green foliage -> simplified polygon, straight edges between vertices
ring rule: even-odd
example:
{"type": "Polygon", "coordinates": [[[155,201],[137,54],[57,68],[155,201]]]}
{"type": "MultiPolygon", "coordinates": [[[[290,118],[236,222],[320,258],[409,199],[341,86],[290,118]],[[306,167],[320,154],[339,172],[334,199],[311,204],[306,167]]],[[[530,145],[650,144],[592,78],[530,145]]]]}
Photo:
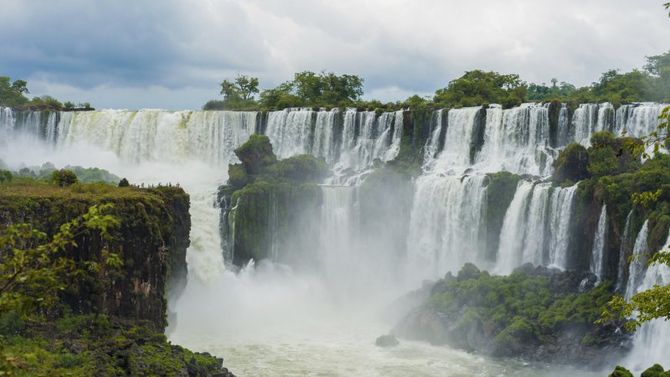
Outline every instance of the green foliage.
{"type": "Polygon", "coordinates": [[[510,107],[521,104],[525,100],[527,89],[526,84],[515,74],[501,74],[494,72],[487,72],[479,70],[475,70],[467,72],[461,77],[450,82],[447,88],[437,90],[435,94],[434,101],[438,106],[450,108],[457,107],[477,106],[484,104],[497,103],[506,107],[510,107]]]}
{"type": "Polygon", "coordinates": [[[317,107],[342,107],[355,105],[357,100],[363,95],[363,79],[355,75],[344,74],[340,75],[324,72],[318,74],[310,71],[305,71],[294,74],[294,80],[280,84],[277,88],[265,90],[260,94],[262,107],[266,109],[275,109],[304,106],[317,107]]]}
{"type": "Polygon", "coordinates": [[[588,150],[588,171],[591,176],[597,177],[609,175],[616,175],[637,170],[640,166],[640,156],[641,152],[638,147],[643,145],[639,139],[629,138],[616,138],[612,133],[605,131],[595,132],[591,137],[591,146],[588,150]]]}
{"type": "Polygon", "coordinates": [[[118,186],[119,187],[128,187],[130,186],[129,181],[125,178],[123,178],[119,181],[118,186]]]}
{"type": "Polygon", "coordinates": [[[555,100],[561,101],[572,96],[577,90],[575,86],[566,82],[562,82],[557,86],[558,80],[552,78],[552,85],[550,88],[544,84],[530,84],[528,87],[527,99],[531,101],[541,101],[545,102],[555,100]]]}
{"type": "Polygon", "coordinates": [[[65,316],[54,322],[31,322],[29,328],[29,335],[4,337],[0,350],[0,375],[21,376],[126,376],[175,376],[210,377],[214,375],[230,376],[222,367],[222,360],[205,353],[194,353],[182,347],[170,344],[163,334],[152,329],[150,324],[141,322],[128,322],[117,318],[100,315],[65,316]]]}
{"type": "MultiPolygon", "coordinates": [[[[435,285],[427,304],[448,318],[458,318],[467,312],[479,319],[493,338],[494,354],[501,355],[512,355],[525,344],[539,344],[556,337],[567,328],[579,328],[591,343],[599,344],[605,341],[595,324],[612,296],[609,284],[602,284],[593,289],[580,293],[575,289],[566,288],[571,284],[569,272],[551,276],[518,270],[507,276],[493,276],[486,272],[479,271],[474,265],[466,264],[455,278],[449,275],[435,285]]],[[[461,332],[468,333],[465,327],[461,332]]]]}
{"type": "Polygon", "coordinates": [[[52,173],[51,179],[53,183],[61,187],[70,186],[78,182],[77,176],[73,171],[66,169],[60,169],[62,170],[57,170],[52,173]]]}
{"type": "MultiPolygon", "coordinates": [[[[27,87],[28,83],[24,80],[16,80],[12,82],[9,76],[0,76],[0,107],[9,107],[22,110],[51,111],[70,110],[74,110],[75,106],[70,102],[63,104],[54,98],[49,96],[36,97],[29,99],[24,95],[30,93],[27,87]]],[[[92,110],[90,104],[79,105],[86,110],[92,110]]]]}
{"type": "Polygon", "coordinates": [[[244,75],[239,75],[232,81],[225,79],[220,85],[221,89],[220,94],[224,96],[222,101],[214,100],[207,102],[203,108],[205,110],[249,110],[257,108],[257,104],[254,97],[259,91],[258,87],[259,83],[258,78],[244,75]]]}
{"type": "Polygon", "coordinates": [[[632,373],[630,371],[625,368],[620,366],[616,366],[614,370],[609,376],[610,377],[634,377],[632,373]]]}
{"type": "Polygon", "coordinates": [[[317,182],[322,180],[329,172],[327,165],[323,159],[318,159],[308,154],[295,156],[282,160],[270,165],[265,169],[265,173],[270,176],[282,179],[287,179],[302,182],[317,182]]]}
{"type": "Polygon", "coordinates": [[[0,183],[9,182],[11,182],[13,178],[13,176],[11,172],[7,170],[0,170],[0,183]]]}
{"type": "Polygon", "coordinates": [[[553,164],[554,170],[553,179],[558,182],[563,182],[567,181],[576,182],[583,179],[589,178],[590,175],[588,170],[589,160],[589,155],[587,150],[581,144],[573,143],[565,147],[561,152],[553,164]]]}
{"type": "Polygon", "coordinates": [[[0,312],[14,310],[26,317],[34,312],[49,313],[59,302],[61,292],[75,285],[75,281],[89,274],[95,274],[97,279],[107,276],[107,269],[117,269],[121,263],[116,254],[105,249],[102,262],[84,261],[78,263],[67,255],[68,251],[76,245],[75,240],[78,234],[88,231],[96,231],[104,238],[109,238],[111,229],[119,225],[118,220],[106,213],[111,207],[110,203],[103,205],[90,207],[87,213],[60,226],[60,230],[49,239],[45,233],[35,229],[29,224],[16,224],[7,227],[0,232],[0,249],[2,257],[0,264],[0,312]]]}
{"type": "Polygon", "coordinates": [[[21,89],[22,83],[26,82],[22,80],[17,80],[12,83],[10,77],[0,76],[0,106],[12,107],[14,108],[19,107],[27,103],[28,99],[24,95],[24,93],[21,89]]]}
{"type": "Polygon", "coordinates": [[[591,90],[594,96],[597,101],[607,101],[617,105],[623,103],[628,103],[653,98],[651,77],[646,73],[635,69],[630,72],[622,74],[615,70],[610,70],[603,73],[599,81],[593,84],[591,90]]]}

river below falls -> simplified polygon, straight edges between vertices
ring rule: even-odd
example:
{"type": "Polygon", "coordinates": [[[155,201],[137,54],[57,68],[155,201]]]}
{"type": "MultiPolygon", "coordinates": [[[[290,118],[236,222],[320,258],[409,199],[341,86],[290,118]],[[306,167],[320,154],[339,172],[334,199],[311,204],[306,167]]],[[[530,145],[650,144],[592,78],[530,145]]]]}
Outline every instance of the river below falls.
{"type": "Polygon", "coordinates": [[[537,365],[509,359],[496,359],[470,353],[444,346],[433,346],[427,343],[400,339],[400,345],[390,348],[375,347],[375,339],[391,329],[395,320],[389,319],[382,306],[373,303],[374,299],[357,299],[354,292],[348,297],[334,295],[316,279],[291,275],[285,271],[269,270],[257,266],[235,274],[227,272],[213,281],[203,282],[191,278],[184,293],[170,304],[176,315],[167,331],[170,341],[196,351],[205,351],[225,359],[224,365],[239,377],[256,376],[454,376],[490,376],[541,377],[562,376],[588,377],[605,376],[606,372],[594,373],[553,365],[537,365]]]}
{"type": "Polygon", "coordinates": [[[396,376],[479,376],[483,377],[504,376],[547,376],[603,376],[608,373],[593,373],[549,365],[535,365],[507,359],[494,359],[457,350],[444,346],[432,346],[426,343],[402,340],[398,346],[391,348],[381,348],[374,345],[375,337],[386,332],[388,327],[369,325],[364,328],[345,328],[334,326],[322,330],[312,336],[308,334],[298,335],[293,334],[285,337],[270,337],[263,339],[249,339],[245,341],[227,341],[225,333],[214,336],[203,334],[182,334],[171,337],[172,341],[198,351],[206,351],[225,359],[225,366],[238,376],[363,376],[367,377],[396,376]]]}

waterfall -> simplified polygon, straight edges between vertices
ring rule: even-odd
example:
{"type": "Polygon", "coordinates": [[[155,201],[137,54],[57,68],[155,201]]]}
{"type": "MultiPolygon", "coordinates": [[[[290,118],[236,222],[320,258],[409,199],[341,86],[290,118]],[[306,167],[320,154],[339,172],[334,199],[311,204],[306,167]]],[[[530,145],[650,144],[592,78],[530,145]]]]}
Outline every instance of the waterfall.
{"type": "Polygon", "coordinates": [[[377,116],[376,112],[359,112],[354,109],[348,109],[344,115],[340,152],[340,157],[333,165],[334,176],[327,183],[352,185],[360,182],[361,176],[372,168],[376,159],[386,162],[395,158],[399,152],[402,134],[403,122],[403,111],[387,112],[377,116]]]}
{"type": "Polygon", "coordinates": [[[491,172],[503,170],[521,174],[547,175],[554,156],[547,148],[549,137],[549,126],[548,107],[536,104],[522,104],[521,106],[510,109],[504,110],[499,106],[492,106],[487,109],[484,141],[484,145],[476,160],[476,164],[480,170],[491,172]]]}
{"type": "Polygon", "coordinates": [[[557,188],[552,192],[550,213],[551,217],[549,221],[551,232],[549,251],[549,265],[563,269],[567,268],[567,254],[571,238],[571,218],[574,205],[574,196],[577,190],[578,184],[565,188],[557,188]]]}
{"type": "Polygon", "coordinates": [[[597,120],[593,132],[602,131],[613,131],[614,121],[614,106],[610,103],[606,102],[598,105],[598,109],[597,120]]]}
{"type": "Polygon", "coordinates": [[[616,286],[616,291],[622,291],[625,285],[625,277],[627,264],[627,260],[626,256],[629,249],[631,226],[631,220],[633,213],[633,209],[627,215],[623,233],[622,234],[620,242],[620,247],[618,259],[617,279],[616,286]]]}
{"type": "MultiPolygon", "coordinates": [[[[626,365],[630,365],[635,370],[643,370],[656,363],[664,364],[670,360],[670,323],[664,319],[660,318],[651,321],[642,325],[635,334],[633,340],[633,347],[631,352],[627,359],[626,365]]],[[[656,285],[661,286],[665,286],[670,285],[670,267],[663,264],[651,264],[647,270],[639,286],[634,292],[641,292],[652,288],[656,285]]],[[[670,246],[670,234],[662,250],[667,251],[670,246]]]]}
{"type": "Polygon", "coordinates": [[[124,160],[135,162],[149,161],[180,162],[193,159],[222,166],[237,160],[233,152],[234,148],[242,144],[255,130],[258,112],[206,111],[190,111],[170,112],[158,110],[127,111],[123,110],[105,110],[86,112],[64,112],[61,121],[58,125],[58,137],[57,144],[61,147],[71,147],[79,143],[92,144],[114,152],[124,160]]]}
{"type": "Polygon", "coordinates": [[[475,118],[482,107],[468,107],[470,108],[454,109],[448,111],[448,126],[446,131],[445,142],[443,149],[438,156],[431,171],[440,172],[444,172],[459,173],[471,165],[470,155],[473,141],[473,131],[475,127],[475,118]]]}
{"type": "Polygon", "coordinates": [[[500,241],[498,253],[497,271],[502,274],[509,274],[513,269],[521,264],[521,253],[523,252],[525,227],[527,220],[529,201],[533,191],[533,183],[523,180],[518,183],[514,197],[505,215],[500,235],[500,241]]]}
{"type": "Polygon", "coordinates": [[[570,135],[569,122],[569,112],[567,106],[564,104],[562,104],[559,112],[557,136],[557,146],[563,146],[567,145],[570,141],[569,140],[570,135]]]}
{"type": "Polygon", "coordinates": [[[434,278],[458,269],[466,262],[474,262],[481,266],[485,265],[483,240],[485,235],[482,225],[485,194],[484,175],[452,176],[428,175],[419,178],[416,185],[413,205],[410,216],[410,225],[407,243],[408,255],[408,275],[419,282],[425,278],[434,278]]]}
{"type": "Polygon", "coordinates": [[[330,111],[321,111],[317,113],[315,125],[314,140],[312,147],[312,155],[319,157],[323,157],[328,164],[332,164],[335,157],[335,118],[339,111],[340,110],[334,109],[330,111]]]}
{"type": "Polygon", "coordinates": [[[525,263],[531,263],[535,265],[550,265],[563,269],[567,267],[567,256],[570,237],[570,224],[573,201],[576,185],[568,188],[552,188],[550,183],[538,183],[522,180],[518,185],[515,195],[506,212],[501,230],[496,271],[503,274],[508,274],[515,268],[525,263]]]}
{"type": "Polygon", "coordinates": [[[624,298],[628,300],[638,289],[644,276],[644,272],[647,266],[647,257],[648,247],[647,243],[648,235],[648,219],[644,223],[635,240],[632,257],[632,259],[629,265],[629,271],[624,298]]]}
{"type": "Polygon", "coordinates": [[[587,146],[590,142],[590,138],[591,134],[594,130],[598,113],[598,104],[582,104],[574,111],[573,118],[574,141],[587,146]]]}
{"type": "Polygon", "coordinates": [[[442,109],[433,112],[431,122],[431,130],[428,138],[424,147],[423,170],[430,170],[437,154],[440,148],[440,141],[443,130],[443,121],[446,110],[442,109]]]}
{"type": "Polygon", "coordinates": [[[605,259],[605,245],[606,241],[607,219],[606,205],[603,205],[599,218],[596,231],[594,237],[590,267],[590,271],[595,274],[599,281],[603,279],[604,273],[605,259]]]}
{"type": "Polygon", "coordinates": [[[273,151],[278,158],[282,159],[296,155],[308,153],[311,151],[310,144],[310,140],[312,136],[312,120],[315,113],[310,109],[286,109],[279,111],[273,111],[269,113],[267,123],[266,134],[269,138],[273,146],[273,151]]]}
{"type": "Polygon", "coordinates": [[[615,130],[617,134],[625,133],[630,136],[635,137],[639,137],[647,135],[654,131],[660,122],[658,118],[662,110],[668,104],[646,103],[633,104],[623,105],[617,109],[616,114],[615,130]]]}

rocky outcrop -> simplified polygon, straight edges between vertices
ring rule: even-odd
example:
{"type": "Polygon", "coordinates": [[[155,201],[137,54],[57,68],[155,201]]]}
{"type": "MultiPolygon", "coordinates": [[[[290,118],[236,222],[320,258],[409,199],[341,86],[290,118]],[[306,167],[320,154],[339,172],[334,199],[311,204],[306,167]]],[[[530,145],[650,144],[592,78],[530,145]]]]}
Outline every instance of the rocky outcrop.
{"type": "Polygon", "coordinates": [[[226,260],[232,260],[236,266],[243,266],[251,260],[276,259],[280,258],[286,261],[294,258],[299,261],[304,259],[310,253],[302,254],[301,250],[309,250],[314,242],[313,235],[317,233],[314,222],[309,220],[318,217],[321,201],[321,191],[317,183],[321,181],[328,171],[325,162],[310,155],[300,155],[278,161],[267,136],[253,134],[247,142],[234,151],[242,163],[229,165],[229,183],[219,189],[219,201],[221,209],[221,227],[223,247],[226,260]],[[291,250],[292,255],[278,255],[278,250],[291,250]]]}
{"type": "Polygon", "coordinates": [[[189,243],[190,222],[189,209],[189,197],[182,189],[175,187],[159,187],[148,189],[132,187],[118,188],[106,185],[83,185],[64,188],[41,184],[28,185],[12,185],[0,187],[0,226],[15,223],[29,223],[39,230],[51,235],[55,233],[60,225],[85,213],[90,206],[110,202],[113,206],[109,212],[120,220],[120,226],[113,231],[111,240],[102,239],[99,234],[88,231],[75,237],[76,245],[69,251],[75,261],[100,260],[105,249],[116,252],[124,262],[119,274],[110,280],[82,279],[72,293],[64,293],[62,299],[77,313],[100,313],[131,320],[146,320],[162,331],[166,325],[166,291],[171,289],[178,293],[185,286],[186,270],[185,254],[189,243]]]}
{"type": "Polygon", "coordinates": [[[621,355],[627,348],[629,339],[620,329],[622,323],[594,324],[611,295],[609,288],[602,285],[594,287],[595,277],[587,273],[565,272],[527,265],[522,267],[507,277],[493,276],[479,270],[473,265],[467,265],[455,276],[449,274],[433,286],[429,299],[405,317],[392,332],[404,338],[428,341],[433,344],[446,344],[451,346],[494,356],[517,357],[535,361],[563,363],[578,363],[583,365],[598,366],[621,355]]]}

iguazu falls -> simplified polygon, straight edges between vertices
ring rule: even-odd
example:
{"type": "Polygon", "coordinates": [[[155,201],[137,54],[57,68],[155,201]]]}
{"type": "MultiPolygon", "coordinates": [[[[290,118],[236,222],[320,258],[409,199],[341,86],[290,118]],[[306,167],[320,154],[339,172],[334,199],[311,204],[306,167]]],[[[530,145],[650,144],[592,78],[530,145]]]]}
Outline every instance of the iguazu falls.
{"type": "Polygon", "coordinates": [[[634,2],[494,2],[378,1],[348,2],[180,1],[124,3],[71,0],[60,3],[9,0],[0,7],[0,125],[0,376],[393,376],[670,377],[670,304],[670,53],[665,43],[670,37],[670,4],[649,0],[634,2]]]}

